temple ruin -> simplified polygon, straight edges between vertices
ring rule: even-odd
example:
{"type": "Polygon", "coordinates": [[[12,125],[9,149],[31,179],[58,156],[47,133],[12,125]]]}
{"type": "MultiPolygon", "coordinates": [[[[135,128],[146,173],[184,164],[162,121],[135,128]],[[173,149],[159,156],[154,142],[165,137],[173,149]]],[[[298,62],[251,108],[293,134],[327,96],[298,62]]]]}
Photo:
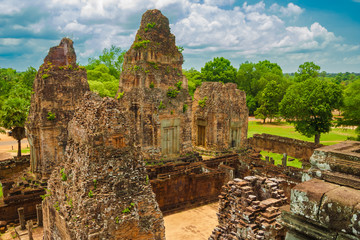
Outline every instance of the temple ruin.
{"type": "Polygon", "coordinates": [[[142,17],[140,28],[137,32],[134,42],[124,57],[123,70],[121,74],[118,93],[116,97],[120,103],[126,107],[128,111],[134,112],[135,116],[134,122],[138,133],[138,141],[146,159],[174,158],[192,151],[191,138],[191,130],[189,127],[191,124],[191,98],[188,92],[187,79],[183,76],[182,71],[183,56],[179,51],[175,44],[175,39],[174,35],[170,33],[169,22],[167,18],[161,14],[160,10],[148,10],[142,17]]]}
{"type": "Polygon", "coordinates": [[[193,114],[192,117],[192,141],[194,146],[201,147],[209,150],[218,151],[225,151],[231,148],[238,149],[245,146],[247,137],[248,111],[246,104],[246,99],[245,92],[238,90],[236,84],[232,83],[223,84],[219,82],[204,82],[201,86],[197,88],[194,94],[194,101],[192,107],[193,114]]]}
{"type": "Polygon", "coordinates": [[[69,124],[68,131],[68,145],[64,160],[61,165],[55,168],[48,182],[48,195],[43,202],[44,230],[44,239],[165,239],[162,214],[155,199],[147,175],[144,161],[141,155],[140,148],[135,145],[135,131],[132,121],[133,117],[131,112],[119,111],[122,107],[116,100],[108,98],[102,98],[93,93],[88,93],[83,106],[77,110],[69,124]]]}
{"type": "Polygon", "coordinates": [[[183,56],[175,44],[175,36],[170,32],[169,21],[159,10],[149,10],[144,13],[132,47],[125,54],[123,69],[119,82],[119,89],[115,98],[102,98],[90,92],[85,69],[76,65],[76,57],[72,41],[66,38],[62,39],[59,46],[51,48],[35,79],[30,112],[26,125],[31,151],[30,159],[9,161],[9,166],[0,165],[0,172],[8,178],[3,182],[4,200],[0,205],[0,231],[10,222],[17,222],[23,230],[28,226],[30,236],[32,226],[44,226],[44,239],[165,239],[164,215],[212,202],[219,201],[218,225],[208,239],[316,239],[351,240],[360,238],[360,169],[360,143],[348,141],[338,145],[321,147],[302,141],[270,135],[259,135],[247,140],[248,112],[245,93],[237,89],[236,84],[231,83],[205,82],[196,90],[193,101],[188,92],[187,79],[182,73],[183,56]],[[269,149],[283,153],[294,154],[310,162],[311,169],[289,167],[285,156],[281,165],[275,166],[272,159],[261,160],[260,149],[269,149]],[[31,173],[23,167],[27,164],[31,165],[31,173]]]}
{"type": "Polygon", "coordinates": [[[30,110],[26,124],[27,136],[30,145],[31,159],[31,171],[45,178],[49,176],[54,166],[61,162],[64,154],[67,142],[67,126],[73,115],[77,106],[79,105],[85,92],[89,90],[89,86],[87,81],[86,70],[80,67],[76,64],[76,56],[72,40],[64,37],[59,45],[50,49],[48,55],[45,57],[44,62],[40,67],[34,81],[33,90],[34,93],[31,98],[31,105],[30,110]]]}

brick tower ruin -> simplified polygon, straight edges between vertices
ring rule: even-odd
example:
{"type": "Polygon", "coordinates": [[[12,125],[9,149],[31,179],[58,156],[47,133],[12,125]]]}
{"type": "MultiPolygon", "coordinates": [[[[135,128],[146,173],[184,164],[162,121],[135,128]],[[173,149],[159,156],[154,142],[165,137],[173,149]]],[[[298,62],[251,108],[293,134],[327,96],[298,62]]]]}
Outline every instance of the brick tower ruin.
{"type": "Polygon", "coordinates": [[[136,126],[138,134],[138,140],[145,158],[151,159],[168,158],[176,157],[182,154],[192,151],[191,136],[191,98],[188,92],[187,79],[183,76],[182,71],[183,56],[179,51],[175,44],[175,37],[170,31],[168,19],[158,10],[148,10],[143,14],[140,28],[138,31],[134,42],[124,57],[123,71],[120,78],[119,89],[117,96],[118,101],[128,109],[134,113],[135,117],[134,122],[136,126]]]}
{"type": "Polygon", "coordinates": [[[199,146],[203,148],[218,151],[222,151],[231,148],[238,149],[245,146],[247,137],[248,111],[246,104],[246,96],[244,91],[238,90],[236,84],[232,83],[223,84],[219,82],[204,82],[195,92],[194,97],[194,101],[192,106],[193,110],[192,129],[192,138],[193,146],[199,146]]]}
{"type": "Polygon", "coordinates": [[[133,113],[126,111],[116,100],[108,98],[102,98],[93,93],[88,93],[82,107],[77,110],[68,127],[68,141],[67,150],[62,164],[54,170],[48,182],[49,190],[43,203],[44,225],[44,240],[55,239],[166,239],[162,214],[155,199],[146,171],[145,165],[141,155],[140,148],[135,146],[135,131],[133,123],[133,113]]]}
{"type": "Polygon", "coordinates": [[[34,94],[32,94],[30,112],[26,123],[27,135],[31,150],[31,170],[35,173],[45,177],[49,176],[54,166],[58,164],[63,156],[67,142],[67,125],[73,115],[76,108],[82,100],[85,92],[90,90],[85,69],[78,67],[76,63],[76,56],[72,40],[67,38],[63,38],[58,46],[51,48],[43,63],[40,67],[34,82],[33,87],[34,94]]]}

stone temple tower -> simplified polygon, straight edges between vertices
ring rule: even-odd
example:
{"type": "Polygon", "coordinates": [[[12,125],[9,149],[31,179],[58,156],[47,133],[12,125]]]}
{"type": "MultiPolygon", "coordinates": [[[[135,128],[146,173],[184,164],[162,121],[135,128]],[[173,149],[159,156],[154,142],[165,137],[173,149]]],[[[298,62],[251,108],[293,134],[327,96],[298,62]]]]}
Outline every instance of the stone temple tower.
{"type": "Polygon", "coordinates": [[[129,110],[135,113],[135,122],[137,133],[137,140],[146,159],[171,158],[192,151],[191,138],[191,98],[188,92],[187,79],[183,76],[182,71],[183,56],[175,44],[175,37],[170,31],[168,19],[158,10],[148,10],[143,14],[140,27],[136,35],[135,40],[131,47],[125,55],[123,67],[123,71],[120,78],[119,89],[116,98],[129,110]]]}

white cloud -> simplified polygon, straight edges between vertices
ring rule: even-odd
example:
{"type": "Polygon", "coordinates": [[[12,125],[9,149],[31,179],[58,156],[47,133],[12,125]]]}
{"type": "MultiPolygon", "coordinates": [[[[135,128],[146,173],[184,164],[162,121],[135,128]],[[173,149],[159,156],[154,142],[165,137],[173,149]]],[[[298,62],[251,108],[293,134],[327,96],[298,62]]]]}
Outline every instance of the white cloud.
{"type": "Polygon", "coordinates": [[[288,17],[295,17],[303,13],[305,11],[302,8],[292,3],[289,3],[286,7],[280,6],[276,3],[275,3],[270,7],[270,11],[275,12],[275,13],[278,12],[283,16],[288,17]]]}
{"type": "Polygon", "coordinates": [[[259,12],[265,10],[265,3],[262,1],[260,1],[260,2],[254,5],[248,5],[247,1],[246,3],[245,1],[242,7],[243,8],[245,12],[259,12]]]}
{"type": "Polygon", "coordinates": [[[233,5],[235,1],[236,0],[204,0],[204,3],[208,5],[220,6],[233,5]]]}

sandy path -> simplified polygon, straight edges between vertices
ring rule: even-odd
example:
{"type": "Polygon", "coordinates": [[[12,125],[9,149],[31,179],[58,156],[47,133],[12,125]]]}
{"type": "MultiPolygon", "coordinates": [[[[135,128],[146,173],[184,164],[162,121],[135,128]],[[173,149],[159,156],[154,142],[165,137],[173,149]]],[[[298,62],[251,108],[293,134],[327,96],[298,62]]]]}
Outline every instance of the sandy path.
{"type": "MultiPolygon", "coordinates": [[[[12,156],[16,156],[17,152],[12,150],[17,150],[17,141],[13,138],[5,134],[0,134],[0,160],[11,158],[12,156]]],[[[21,141],[21,145],[22,149],[23,149],[27,148],[28,144],[28,142],[26,138],[21,141]]]]}
{"type": "Polygon", "coordinates": [[[204,240],[208,239],[211,233],[218,223],[216,214],[218,210],[218,202],[188,210],[183,212],[177,213],[170,215],[164,217],[165,225],[165,234],[167,240],[204,240]]]}

